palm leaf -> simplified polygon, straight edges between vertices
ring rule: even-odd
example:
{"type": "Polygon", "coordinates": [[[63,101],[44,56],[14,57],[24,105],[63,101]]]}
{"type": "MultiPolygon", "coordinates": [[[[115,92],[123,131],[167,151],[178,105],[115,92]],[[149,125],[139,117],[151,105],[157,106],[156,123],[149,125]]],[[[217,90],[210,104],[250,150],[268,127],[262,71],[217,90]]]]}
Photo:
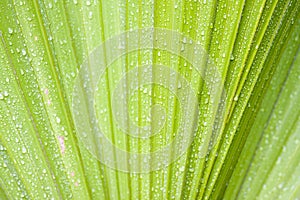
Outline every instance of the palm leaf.
{"type": "Polygon", "coordinates": [[[300,53],[300,1],[295,0],[267,1],[218,1],[214,0],[192,1],[163,0],[155,1],[106,1],[8,0],[1,0],[0,5],[0,194],[0,199],[238,199],[300,199],[300,117],[300,53]],[[180,142],[167,151],[167,160],[154,157],[144,162],[142,158],[122,157],[115,149],[101,154],[95,134],[87,141],[81,136],[79,124],[94,130],[96,126],[89,112],[90,108],[94,109],[107,139],[118,149],[140,153],[157,151],[180,136],[180,142]],[[119,119],[124,120],[128,132],[134,133],[135,126],[127,123],[132,119],[137,127],[149,126],[153,134],[159,125],[158,120],[166,120],[158,134],[145,139],[124,134],[114,117],[114,91],[118,86],[118,82],[125,77],[120,91],[131,95],[126,105],[121,102],[117,108],[127,112],[119,119]],[[100,54],[100,63],[111,61],[116,57],[113,44],[116,39],[123,39],[120,47],[125,53],[118,60],[111,62],[100,81],[90,80],[95,64],[92,56],[100,54]],[[192,129],[192,141],[180,157],[176,156],[189,137],[174,133],[181,128],[180,122],[187,124],[197,119],[196,130],[192,129]],[[147,75],[141,68],[151,63],[151,79],[162,84],[143,85],[138,91],[130,90],[130,83],[146,83],[147,75]],[[186,50],[190,42],[199,46],[204,53],[199,56],[186,50]],[[198,109],[194,108],[184,81],[195,91],[198,109]],[[146,50],[148,33],[161,36],[162,40],[150,39],[150,49],[146,50]],[[155,104],[162,105],[165,115],[161,118],[161,110],[150,109],[155,104]],[[97,154],[106,156],[114,165],[105,164],[97,154]],[[192,62],[200,60],[200,74],[192,62]],[[132,44],[138,45],[135,51],[128,52],[132,44]],[[80,102],[76,102],[75,94],[80,94],[80,102]],[[175,48],[179,51],[167,52],[168,48],[175,48]],[[90,99],[95,99],[95,105],[89,105],[90,99]],[[159,66],[170,66],[166,72],[163,67],[155,69],[159,66]],[[131,43],[124,37],[131,34],[131,43]],[[146,166],[150,167],[147,172],[141,169],[146,166]],[[85,114],[75,112],[88,110],[85,114]],[[135,74],[130,75],[132,70],[137,70],[135,74]],[[184,100],[178,100],[181,94],[184,100]],[[191,115],[193,111],[198,118],[191,115]],[[98,93],[91,92],[96,88],[98,93]],[[185,113],[184,108],[191,110],[185,113]],[[152,169],[156,165],[162,167],[152,169]],[[129,162],[134,162],[138,167],[129,162]]]}

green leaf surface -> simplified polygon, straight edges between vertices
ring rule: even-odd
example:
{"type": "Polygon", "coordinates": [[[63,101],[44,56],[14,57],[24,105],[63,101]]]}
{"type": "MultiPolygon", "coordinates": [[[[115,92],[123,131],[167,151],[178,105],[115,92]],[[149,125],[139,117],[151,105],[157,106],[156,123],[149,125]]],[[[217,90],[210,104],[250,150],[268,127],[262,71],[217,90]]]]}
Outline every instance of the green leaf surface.
{"type": "MultiPolygon", "coordinates": [[[[251,1],[199,0],[160,0],[156,1],[120,0],[113,1],[97,0],[69,0],[65,1],[51,0],[1,0],[0,5],[0,199],[206,199],[300,199],[300,52],[300,0],[255,0],[251,1]],[[93,98],[95,112],[106,137],[117,148],[107,154],[114,161],[114,166],[105,165],[91,150],[97,143],[96,135],[89,147],[80,136],[74,110],[74,86],[85,66],[90,67],[82,80],[92,84],[81,88],[85,93],[82,111],[93,98]],[[172,147],[168,155],[167,166],[145,173],[127,172],[118,168],[122,160],[127,160],[125,168],[133,169],[129,155],[122,157],[116,149],[141,153],[158,151],[176,139],[181,136],[181,142],[172,147]],[[137,50],[125,54],[108,63],[113,56],[109,42],[123,34],[137,30],[151,30],[172,31],[163,45],[159,40],[152,40],[153,49],[144,49],[147,43],[136,36],[137,50]],[[125,81],[120,90],[125,94],[129,93],[125,129],[134,132],[136,127],[149,126],[151,135],[161,125],[159,120],[164,119],[163,127],[154,135],[148,138],[134,137],[121,129],[114,115],[114,94],[122,77],[125,81]],[[186,123],[194,119],[198,129],[192,131],[193,139],[188,149],[178,158],[171,162],[188,137],[179,132],[183,116],[186,123]],[[88,80],[96,67],[90,56],[102,46],[105,52],[98,57],[108,67],[99,81],[88,80]],[[151,77],[153,81],[161,80],[162,84],[144,85],[133,92],[130,88],[131,82],[143,83],[146,78],[142,66],[152,65],[151,77]],[[191,99],[179,100],[180,94],[187,94],[182,80],[188,81],[190,87],[196,91],[199,110],[194,110],[191,99]],[[203,48],[206,56],[189,60],[195,53],[185,48],[191,40],[203,48]],[[152,108],[154,104],[162,106],[164,110],[164,118],[152,108]],[[160,47],[175,47],[178,42],[183,45],[176,53],[160,47]],[[168,72],[154,70],[156,65],[168,66],[168,72]],[[184,106],[192,110],[198,119],[184,111],[184,106]],[[136,77],[123,76],[137,69],[136,77]],[[192,61],[201,59],[200,67],[194,66],[192,61]],[[97,93],[91,95],[90,91],[97,87],[97,93]],[[127,117],[134,122],[129,124],[127,117]]],[[[93,126],[92,117],[88,114],[81,117],[93,126]]],[[[132,43],[126,43],[118,48],[128,50],[132,43]]],[[[139,158],[140,170],[145,160],[139,158]]],[[[155,157],[151,157],[150,164],[156,162],[155,157]]],[[[143,134],[142,129],[138,129],[138,134],[143,134]]]]}

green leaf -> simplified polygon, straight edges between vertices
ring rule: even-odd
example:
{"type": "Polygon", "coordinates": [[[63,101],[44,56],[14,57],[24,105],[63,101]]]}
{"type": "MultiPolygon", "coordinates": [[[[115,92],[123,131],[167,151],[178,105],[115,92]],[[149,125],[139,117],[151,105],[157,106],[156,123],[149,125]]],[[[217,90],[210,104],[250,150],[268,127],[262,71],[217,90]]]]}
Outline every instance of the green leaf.
{"type": "Polygon", "coordinates": [[[192,1],[188,0],[131,1],[77,0],[70,1],[44,0],[1,0],[0,5],[0,199],[255,199],[300,199],[300,181],[300,86],[300,1],[294,0],[253,1],[213,0],[192,1]],[[156,156],[161,149],[166,157],[156,156]],[[140,137],[145,132],[153,135],[146,137],[140,137]],[[114,148],[107,148],[106,139],[114,148]],[[98,136],[99,127],[105,134],[98,136]],[[85,131],[94,134],[83,137],[85,131]],[[163,149],[169,144],[173,144],[170,149],[163,149]],[[100,74],[103,65],[106,69],[100,74]]]}

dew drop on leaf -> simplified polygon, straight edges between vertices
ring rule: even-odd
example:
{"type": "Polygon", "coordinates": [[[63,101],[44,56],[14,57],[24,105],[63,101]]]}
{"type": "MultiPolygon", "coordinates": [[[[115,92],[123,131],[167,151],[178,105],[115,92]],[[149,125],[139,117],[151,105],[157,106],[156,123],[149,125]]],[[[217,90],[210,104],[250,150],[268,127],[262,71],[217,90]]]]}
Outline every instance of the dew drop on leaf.
{"type": "Polygon", "coordinates": [[[11,34],[13,33],[13,29],[12,28],[8,28],[8,33],[11,34]]]}
{"type": "Polygon", "coordinates": [[[92,19],[93,15],[93,14],[90,10],[88,17],[90,19],[92,19]]]}
{"type": "Polygon", "coordinates": [[[234,101],[238,101],[238,97],[237,95],[234,97],[234,101]]]}
{"type": "Polygon", "coordinates": [[[230,56],[230,60],[233,61],[235,59],[232,53],[230,56]]]}
{"type": "Polygon", "coordinates": [[[22,147],[22,153],[26,153],[27,151],[28,150],[24,147],[22,147]]]}
{"type": "Polygon", "coordinates": [[[25,56],[27,54],[25,49],[22,49],[22,55],[25,56]]]}
{"type": "Polygon", "coordinates": [[[59,123],[61,122],[61,119],[58,117],[56,117],[56,122],[59,123]]]}

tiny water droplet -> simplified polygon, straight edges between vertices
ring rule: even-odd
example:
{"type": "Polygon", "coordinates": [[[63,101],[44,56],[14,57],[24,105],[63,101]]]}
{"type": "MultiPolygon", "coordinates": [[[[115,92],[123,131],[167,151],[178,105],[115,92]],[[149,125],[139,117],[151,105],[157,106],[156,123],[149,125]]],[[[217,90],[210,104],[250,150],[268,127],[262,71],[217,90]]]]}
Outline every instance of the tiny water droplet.
{"type": "Polygon", "coordinates": [[[61,122],[61,119],[58,117],[56,117],[56,122],[59,123],[61,122]]]}
{"type": "Polygon", "coordinates": [[[90,10],[88,17],[90,19],[92,19],[93,15],[93,14],[90,10]]]}
{"type": "Polygon", "coordinates": [[[7,91],[6,91],[3,92],[4,97],[10,96],[9,95],[7,91]]]}
{"type": "Polygon", "coordinates": [[[234,101],[238,101],[238,97],[237,95],[234,97],[234,101]]]}
{"type": "Polygon", "coordinates": [[[13,29],[12,28],[8,28],[8,33],[11,34],[13,33],[13,29]]]}
{"type": "Polygon", "coordinates": [[[183,172],[185,169],[184,165],[183,167],[182,165],[179,169],[180,172],[183,172]]]}
{"type": "Polygon", "coordinates": [[[148,92],[147,88],[144,88],[143,93],[145,94],[149,93],[148,92]]]}
{"type": "Polygon", "coordinates": [[[233,61],[235,59],[232,53],[230,56],[230,60],[233,61]]]}
{"type": "Polygon", "coordinates": [[[186,50],[185,49],[184,45],[182,45],[181,50],[182,52],[186,50]]]}
{"type": "Polygon", "coordinates": [[[28,150],[24,147],[22,147],[22,153],[26,153],[27,151],[28,150]]]}
{"type": "Polygon", "coordinates": [[[22,49],[22,55],[25,56],[27,54],[25,49],[22,49]]]}
{"type": "Polygon", "coordinates": [[[178,86],[177,84],[178,89],[181,89],[182,87],[181,81],[178,81],[178,86]]]}

